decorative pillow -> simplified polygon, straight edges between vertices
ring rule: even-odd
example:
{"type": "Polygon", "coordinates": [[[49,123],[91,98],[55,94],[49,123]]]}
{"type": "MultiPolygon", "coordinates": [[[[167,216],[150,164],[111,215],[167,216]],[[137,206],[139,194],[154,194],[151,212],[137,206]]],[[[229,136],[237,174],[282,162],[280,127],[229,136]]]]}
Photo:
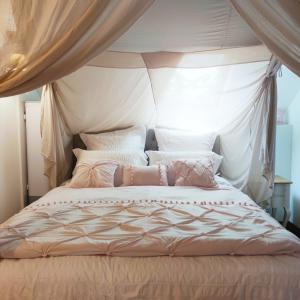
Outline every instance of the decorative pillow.
{"type": "Polygon", "coordinates": [[[72,150],[77,159],[77,163],[82,161],[93,160],[101,161],[106,160],[111,160],[115,161],[119,163],[119,167],[117,169],[115,173],[115,181],[114,185],[119,187],[122,183],[122,177],[123,169],[122,165],[128,165],[126,164],[145,166],[148,164],[147,157],[144,151],[138,151],[134,152],[124,151],[115,152],[111,151],[93,151],[83,150],[78,148],[72,150]]]}
{"type": "Polygon", "coordinates": [[[167,186],[168,184],[166,166],[159,164],[161,165],[147,166],[136,166],[130,165],[124,166],[123,171],[123,186],[140,186],[144,185],[163,186],[167,186]]]}
{"type": "Polygon", "coordinates": [[[171,161],[178,160],[183,160],[187,159],[200,160],[206,157],[207,157],[211,158],[213,162],[213,166],[215,174],[217,173],[222,161],[223,157],[211,151],[197,151],[199,152],[181,151],[170,152],[160,151],[146,151],[147,156],[148,154],[149,160],[149,165],[153,165],[161,163],[168,165],[171,161]]]}
{"type": "Polygon", "coordinates": [[[196,186],[206,188],[212,188],[217,186],[215,179],[212,160],[209,158],[204,158],[201,160],[185,160],[173,161],[171,164],[171,168],[174,172],[175,186],[196,186]]]}
{"type": "Polygon", "coordinates": [[[118,163],[113,161],[82,161],[77,163],[76,167],[74,171],[74,174],[69,184],[65,185],[68,187],[75,188],[91,188],[114,187],[114,175],[116,170],[118,166],[118,163]]]}
{"type": "Polygon", "coordinates": [[[87,148],[87,150],[92,150],[115,151],[144,151],[146,136],[146,130],[145,126],[138,126],[132,127],[127,129],[95,134],[89,134],[83,133],[79,135],[87,148]]]}
{"type": "Polygon", "coordinates": [[[217,135],[215,133],[205,134],[198,134],[193,132],[189,132],[177,130],[165,129],[159,128],[155,128],[155,134],[157,141],[159,150],[162,151],[212,151],[217,135]]]}

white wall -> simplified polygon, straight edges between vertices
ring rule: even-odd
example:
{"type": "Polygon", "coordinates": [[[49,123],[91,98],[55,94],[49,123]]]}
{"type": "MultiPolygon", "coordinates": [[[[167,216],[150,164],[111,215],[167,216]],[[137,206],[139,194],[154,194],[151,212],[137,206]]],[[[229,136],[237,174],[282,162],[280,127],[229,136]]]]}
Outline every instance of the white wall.
{"type": "MultiPolygon", "coordinates": [[[[292,218],[294,223],[300,228],[300,90],[288,108],[288,114],[289,124],[291,124],[293,128],[292,145],[292,160],[291,175],[291,179],[293,183],[291,187],[291,200],[292,218]]],[[[300,77],[298,83],[300,88],[300,77]]]]}
{"type": "Polygon", "coordinates": [[[24,104],[20,101],[19,97],[11,97],[7,98],[0,98],[0,168],[0,222],[2,222],[17,212],[23,207],[26,193],[26,161],[25,138],[25,125],[23,117],[23,112],[24,104]]]}
{"type": "Polygon", "coordinates": [[[283,110],[287,110],[289,106],[294,99],[297,94],[300,90],[299,77],[290,71],[287,67],[283,66],[282,69],[282,73],[280,77],[279,75],[277,79],[278,93],[278,109],[283,110]]]}
{"type": "MultiPolygon", "coordinates": [[[[31,100],[39,104],[41,89],[18,96],[5,98],[0,98],[0,224],[24,207],[27,195],[27,164],[26,141],[26,137],[24,117],[24,101],[31,100]]],[[[36,132],[39,132],[39,125],[35,121],[30,123],[36,132]]],[[[31,157],[38,151],[40,151],[40,146],[39,149],[33,149],[31,157]]],[[[42,184],[39,188],[45,188],[42,184]]],[[[38,172],[37,176],[42,175],[38,172]]]]}
{"type": "Polygon", "coordinates": [[[275,174],[285,178],[289,180],[291,179],[291,175],[292,153],[292,126],[289,124],[279,124],[276,128],[276,143],[275,166],[275,174]]]}
{"type": "Polygon", "coordinates": [[[282,69],[282,76],[279,76],[277,80],[278,86],[278,109],[285,113],[285,119],[288,125],[277,125],[276,146],[276,153],[275,170],[277,175],[280,175],[292,181],[291,190],[290,206],[292,214],[290,220],[300,228],[300,78],[284,66],[282,69]],[[291,126],[291,132],[284,132],[291,126]]]}

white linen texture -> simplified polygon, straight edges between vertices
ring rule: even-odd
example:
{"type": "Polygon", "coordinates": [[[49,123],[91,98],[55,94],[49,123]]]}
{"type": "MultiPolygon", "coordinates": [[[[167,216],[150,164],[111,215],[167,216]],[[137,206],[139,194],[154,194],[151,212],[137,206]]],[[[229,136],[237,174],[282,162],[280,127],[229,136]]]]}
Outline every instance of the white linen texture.
{"type": "Polygon", "coordinates": [[[215,133],[199,134],[194,132],[181,130],[177,130],[161,128],[155,128],[155,134],[157,141],[159,150],[164,151],[212,151],[217,136],[215,133]]]}
{"type": "Polygon", "coordinates": [[[81,133],[80,136],[87,148],[87,150],[122,151],[144,151],[145,144],[146,138],[146,130],[145,126],[136,126],[125,129],[93,134],[81,133]]]}

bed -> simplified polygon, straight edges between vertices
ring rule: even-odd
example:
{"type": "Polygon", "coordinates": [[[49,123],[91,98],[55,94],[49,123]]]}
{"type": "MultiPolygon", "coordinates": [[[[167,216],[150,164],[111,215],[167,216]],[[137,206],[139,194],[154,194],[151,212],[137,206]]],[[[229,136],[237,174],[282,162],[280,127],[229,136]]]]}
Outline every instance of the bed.
{"type": "Polygon", "coordinates": [[[219,190],[207,190],[194,187],[147,186],[133,187],[72,189],[65,187],[57,187],[0,226],[0,254],[2,258],[0,264],[0,299],[26,299],[299,299],[300,291],[300,242],[298,238],[286,230],[265,212],[246,195],[220,179],[219,190]]]}

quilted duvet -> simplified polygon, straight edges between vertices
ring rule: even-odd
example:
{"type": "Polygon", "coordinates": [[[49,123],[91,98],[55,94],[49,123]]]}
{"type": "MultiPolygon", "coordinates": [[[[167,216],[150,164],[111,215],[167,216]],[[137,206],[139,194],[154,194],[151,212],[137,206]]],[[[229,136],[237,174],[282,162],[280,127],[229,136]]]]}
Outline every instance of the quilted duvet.
{"type": "Polygon", "coordinates": [[[236,189],[226,189],[209,191],[191,187],[153,187],[130,187],[91,189],[72,189],[64,187],[56,188],[39,200],[27,207],[0,226],[0,257],[5,258],[32,258],[52,256],[90,255],[126,256],[192,256],[215,255],[270,255],[287,254],[291,255],[300,253],[300,240],[285,229],[245,195],[236,189]]]}

